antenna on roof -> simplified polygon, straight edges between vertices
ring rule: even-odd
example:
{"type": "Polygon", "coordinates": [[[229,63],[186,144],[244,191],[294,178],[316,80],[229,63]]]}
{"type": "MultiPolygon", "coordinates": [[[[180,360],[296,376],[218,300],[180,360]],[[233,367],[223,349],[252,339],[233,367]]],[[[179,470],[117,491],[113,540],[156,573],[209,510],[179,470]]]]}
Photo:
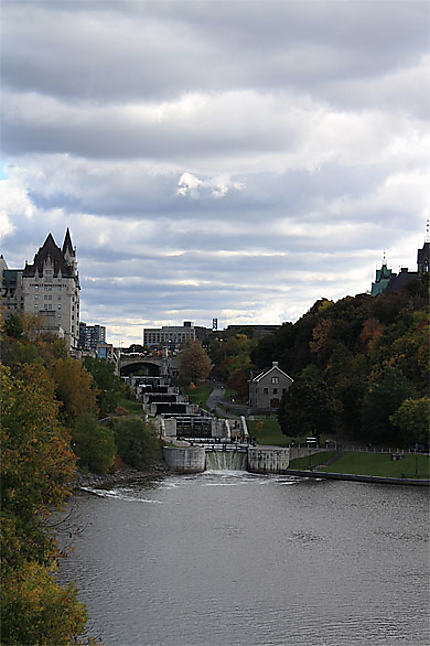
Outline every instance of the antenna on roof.
{"type": "Polygon", "coordinates": [[[428,218],[426,221],[426,231],[425,242],[430,242],[430,222],[428,218]]]}
{"type": "Polygon", "coordinates": [[[383,253],[383,264],[386,264],[386,251],[384,248],[383,253]]]}

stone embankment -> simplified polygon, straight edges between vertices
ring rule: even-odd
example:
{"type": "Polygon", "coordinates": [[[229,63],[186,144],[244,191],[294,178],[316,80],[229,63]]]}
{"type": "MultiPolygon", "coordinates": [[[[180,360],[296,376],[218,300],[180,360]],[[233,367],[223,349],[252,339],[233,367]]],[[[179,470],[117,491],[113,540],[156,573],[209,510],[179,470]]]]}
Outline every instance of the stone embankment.
{"type": "Polygon", "coordinates": [[[330,479],[360,482],[382,484],[410,485],[423,486],[430,486],[430,480],[426,479],[412,478],[400,478],[354,474],[349,474],[330,472],[306,471],[289,469],[284,472],[287,475],[291,475],[303,477],[330,479]]]}

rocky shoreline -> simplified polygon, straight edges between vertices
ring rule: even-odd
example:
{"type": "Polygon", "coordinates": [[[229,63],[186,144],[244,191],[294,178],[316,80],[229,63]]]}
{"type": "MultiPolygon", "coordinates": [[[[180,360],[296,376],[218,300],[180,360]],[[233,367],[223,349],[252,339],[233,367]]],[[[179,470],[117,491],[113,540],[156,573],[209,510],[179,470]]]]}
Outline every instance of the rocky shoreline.
{"type": "Polygon", "coordinates": [[[75,471],[74,486],[74,490],[80,490],[88,487],[101,488],[108,488],[120,484],[137,480],[164,477],[172,472],[164,462],[160,462],[149,466],[144,472],[131,467],[125,467],[112,473],[108,474],[85,473],[79,470],[75,471]]]}

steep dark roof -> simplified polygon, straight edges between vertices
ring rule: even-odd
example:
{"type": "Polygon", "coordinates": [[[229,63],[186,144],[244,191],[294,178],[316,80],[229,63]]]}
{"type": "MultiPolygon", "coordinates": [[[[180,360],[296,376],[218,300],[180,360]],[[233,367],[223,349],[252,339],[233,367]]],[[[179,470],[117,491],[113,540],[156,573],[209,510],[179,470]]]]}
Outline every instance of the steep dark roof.
{"type": "Polygon", "coordinates": [[[49,255],[53,264],[54,275],[57,276],[60,269],[64,277],[74,277],[73,267],[66,263],[63,252],[56,244],[52,235],[53,234],[49,234],[43,245],[34,256],[33,264],[26,264],[23,273],[23,277],[33,277],[37,274],[41,275],[43,271],[43,264],[49,255]]]}
{"type": "Polygon", "coordinates": [[[75,252],[73,248],[70,234],[69,229],[70,228],[67,228],[64,241],[62,250],[64,255],[65,254],[67,250],[73,256],[75,256],[75,252]]]}

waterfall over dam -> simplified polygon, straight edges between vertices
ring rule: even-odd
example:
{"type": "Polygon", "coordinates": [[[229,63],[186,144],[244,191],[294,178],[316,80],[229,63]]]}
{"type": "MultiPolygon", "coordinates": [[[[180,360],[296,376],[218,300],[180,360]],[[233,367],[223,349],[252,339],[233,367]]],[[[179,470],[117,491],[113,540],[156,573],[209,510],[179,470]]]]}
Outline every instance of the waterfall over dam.
{"type": "Polygon", "coordinates": [[[213,471],[243,471],[247,470],[247,451],[206,451],[206,470],[213,471]]]}
{"type": "Polygon", "coordinates": [[[215,471],[229,471],[246,470],[253,473],[283,473],[288,469],[290,452],[289,448],[273,447],[251,447],[242,445],[237,451],[233,448],[223,450],[216,450],[202,446],[192,446],[184,447],[166,446],[162,448],[165,461],[173,471],[181,473],[198,473],[206,470],[215,471]]]}

